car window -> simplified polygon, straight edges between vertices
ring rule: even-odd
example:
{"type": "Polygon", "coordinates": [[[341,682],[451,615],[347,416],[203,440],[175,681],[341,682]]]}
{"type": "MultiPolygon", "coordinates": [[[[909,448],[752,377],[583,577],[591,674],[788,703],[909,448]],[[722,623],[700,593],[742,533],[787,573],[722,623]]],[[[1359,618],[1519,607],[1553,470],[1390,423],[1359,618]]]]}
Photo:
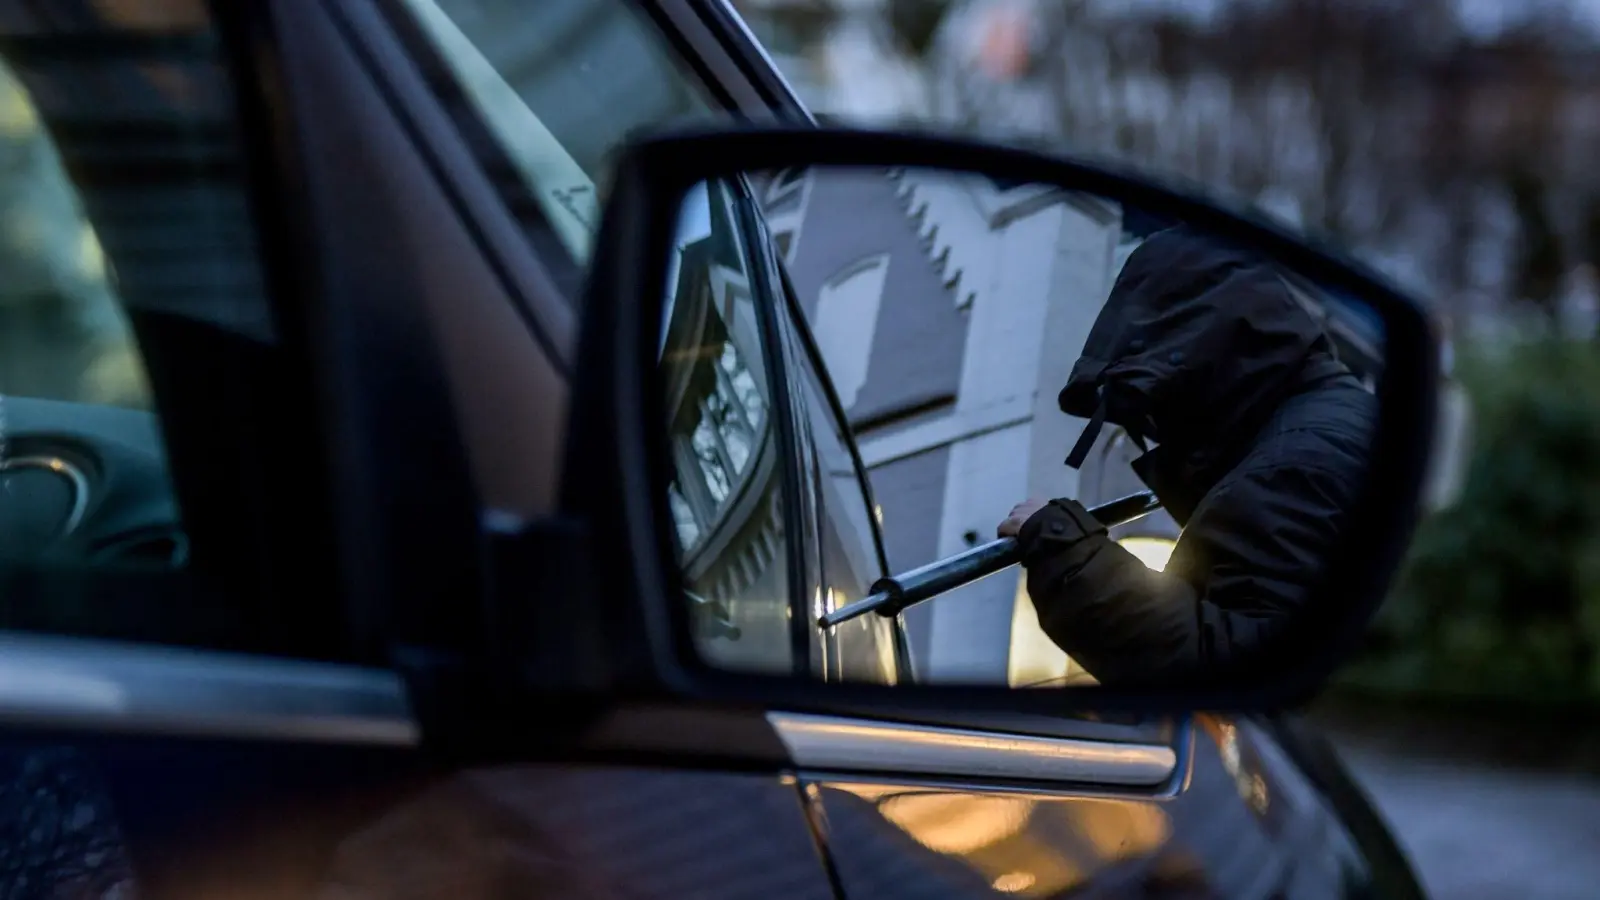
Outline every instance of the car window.
{"type": "Polygon", "coordinates": [[[714,108],[707,91],[681,63],[660,31],[633,3],[614,0],[402,0],[444,66],[431,79],[490,169],[497,178],[545,262],[574,301],[599,216],[600,196],[612,152],[637,131],[706,115],[714,108]]]}
{"type": "MultiPolygon", "coordinates": [[[[800,336],[804,325],[792,316],[787,319],[797,400],[803,411],[805,437],[811,442],[809,484],[816,497],[818,534],[822,582],[815,600],[817,615],[865,597],[875,581],[887,574],[882,565],[873,518],[876,514],[864,488],[851,451],[848,427],[835,413],[821,380],[822,374],[800,336]]],[[[896,620],[867,614],[820,634],[825,676],[833,680],[891,683],[897,681],[896,620]]]]}
{"type": "Polygon", "coordinates": [[[0,230],[0,363],[0,395],[145,408],[150,402],[144,367],[116,293],[97,231],[90,223],[27,89],[17,78],[10,65],[0,59],[0,214],[5,224],[0,230]]]}
{"type": "Polygon", "coordinates": [[[259,650],[281,650],[262,618],[210,594],[192,575],[189,535],[173,483],[159,403],[172,379],[175,347],[199,333],[265,359],[278,359],[235,120],[234,93],[215,31],[202,3],[106,4],[67,18],[43,12],[39,5],[0,1],[0,498],[0,628],[259,650]]]}
{"type": "Polygon", "coordinates": [[[671,270],[662,337],[661,376],[674,478],[668,490],[697,646],[708,662],[720,668],[770,672],[792,672],[796,663],[788,563],[789,543],[782,493],[785,462],[755,295],[751,285],[748,248],[738,232],[730,188],[720,182],[701,187],[686,200],[671,270]]]}

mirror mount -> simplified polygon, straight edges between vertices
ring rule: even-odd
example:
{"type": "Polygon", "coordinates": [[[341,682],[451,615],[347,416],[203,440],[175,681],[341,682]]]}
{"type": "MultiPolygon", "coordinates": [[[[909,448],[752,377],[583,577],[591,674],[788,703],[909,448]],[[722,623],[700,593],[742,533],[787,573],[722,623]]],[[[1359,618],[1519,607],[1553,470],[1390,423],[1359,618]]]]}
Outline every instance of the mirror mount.
{"type": "Polygon", "coordinates": [[[586,706],[611,688],[610,660],[596,618],[587,611],[595,607],[591,534],[584,522],[567,517],[544,517],[533,520],[493,511],[482,518],[486,571],[490,572],[489,601],[480,603],[474,615],[471,595],[456,598],[459,620],[470,624],[472,645],[458,646],[414,640],[390,647],[390,662],[404,679],[423,748],[431,759],[449,766],[481,765],[524,758],[564,730],[551,726],[557,719],[582,718],[586,706]],[[529,705],[536,700],[540,704],[535,715],[529,705]]]}

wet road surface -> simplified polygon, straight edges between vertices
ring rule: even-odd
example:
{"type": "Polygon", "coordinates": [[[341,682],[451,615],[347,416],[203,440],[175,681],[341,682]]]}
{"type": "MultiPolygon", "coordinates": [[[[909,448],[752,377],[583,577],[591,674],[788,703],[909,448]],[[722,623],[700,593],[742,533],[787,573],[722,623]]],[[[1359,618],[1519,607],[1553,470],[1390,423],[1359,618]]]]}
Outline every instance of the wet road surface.
{"type": "Polygon", "coordinates": [[[1380,809],[1432,897],[1444,900],[1523,900],[1600,900],[1600,773],[1573,766],[1538,768],[1523,760],[1509,762],[1481,754],[1444,752],[1440,747],[1463,743],[1435,733],[1432,740],[1409,740],[1403,735],[1375,736],[1328,728],[1348,767],[1380,809]]]}

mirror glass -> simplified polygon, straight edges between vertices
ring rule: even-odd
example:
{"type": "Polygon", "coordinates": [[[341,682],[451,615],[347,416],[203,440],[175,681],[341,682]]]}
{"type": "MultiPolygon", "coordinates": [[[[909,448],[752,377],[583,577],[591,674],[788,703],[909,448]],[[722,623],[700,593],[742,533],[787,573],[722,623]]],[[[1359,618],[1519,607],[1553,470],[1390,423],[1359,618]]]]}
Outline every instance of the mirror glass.
{"type": "Polygon", "coordinates": [[[1382,324],[1361,297],[1334,292],[1258,251],[1155,210],[1056,186],[939,170],[812,169],[745,173],[701,184],[684,197],[666,278],[659,369],[674,480],[666,489],[697,652],[711,667],[843,681],[969,683],[1018,687],[1185,685],[1200,677],[1245,670],[1301,608],[1347,533],[1348,513],[1365,481],[1384,363],[1382,324]]]}

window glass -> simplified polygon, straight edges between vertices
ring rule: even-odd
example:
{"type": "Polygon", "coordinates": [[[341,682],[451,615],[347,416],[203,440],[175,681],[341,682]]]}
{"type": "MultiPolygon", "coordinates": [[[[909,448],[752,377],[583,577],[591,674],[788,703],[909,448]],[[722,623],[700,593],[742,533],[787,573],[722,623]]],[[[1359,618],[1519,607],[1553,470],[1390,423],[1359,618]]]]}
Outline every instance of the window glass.
{"type": "Polygon", "coordinates": [[[734,227],[730,188],[719,183],[698,189],[687,199],[668,283],[661,366],[671,459],[676,473],[669,494],[699,650],[717,668],[789,673],[795,664],[782,491],[784,459],[778,436],[744,245],[734,227]]]}
{"type": "Polygon", "coordinates": [[[49,5],[0,0],[0,499],[0,629],[59,632],[175,643],[237,646],[265,640],[266,628],[235,606],[204,595],[189,576],[189,545],[171,479],[150,371],[162,371],[161,358],[140,351],[201,330],[266,358],[276,353],[235,125],[233,91],[203,2],[70,4],[71,14],[49,5]]]}
{"type": "MultiPolygon", "coordinates": [[[[875,581],[886,574],[880,562],[872,508],[857,471],[846,427],[834,414],[815,366],[796,340],[795,370],[809,436],[814,445],[812,483],[817,499],[822,578],[817,615],[864,598],[875,581]]],[[[875,615],[864,615],[829,630],[824,641],[826,677],[836,680],[893,683],[897,677],[894,620],[875,615]]],[[[805,327],[790,318],[791,328],[805,327]]]]}
{"type": "Polygon", "coordinates": [[[98,234],[88,218],[27,88],[4,61],[0,65],[0,222],[0,395],[67,401],[103,403],[144,409],[150,403],[144,368],[113,286],[98,234]]]}
{"type": "Polygon", "coordinates": [[[436,74],[444,98],[471,135],[483,137],[481,150],[492,174],[504,176],[501,181],[545,259],[571,289],[588,258],[599,213],[599,195],[611,153],[633,132],[706,114],[711,108],[707,92],[682,66],[659,31],[632,3],[612,0],[403,0],[448,71],[436,74]]]}

